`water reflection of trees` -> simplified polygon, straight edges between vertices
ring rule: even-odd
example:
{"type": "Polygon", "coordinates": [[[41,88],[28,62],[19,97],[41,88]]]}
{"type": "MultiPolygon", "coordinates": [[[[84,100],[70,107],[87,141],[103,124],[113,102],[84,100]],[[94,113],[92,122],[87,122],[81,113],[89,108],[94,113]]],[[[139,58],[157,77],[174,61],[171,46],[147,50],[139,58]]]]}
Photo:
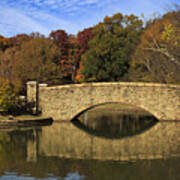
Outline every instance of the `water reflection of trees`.
{"type": "Polygon", "coordinates": [[[29,140],[33,140],[34,136],[33,135],[33,130],[20,131],[16,130],[14,131],[1,131],[0,134],[0,175],[3,175],[7,169],[16,172],[17,170],[17,167],[21,167],[18,171],[20,173],[24,173],[24,171],[26,168],[24,165],[24,161],[26,161],[27,151],[27,143],[29,140]]]}

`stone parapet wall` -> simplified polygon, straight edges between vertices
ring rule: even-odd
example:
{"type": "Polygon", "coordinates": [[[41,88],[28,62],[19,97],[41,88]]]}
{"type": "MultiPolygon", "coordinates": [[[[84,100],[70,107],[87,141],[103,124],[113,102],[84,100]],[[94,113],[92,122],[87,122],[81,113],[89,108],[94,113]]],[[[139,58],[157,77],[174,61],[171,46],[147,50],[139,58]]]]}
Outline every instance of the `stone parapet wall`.
{"type": "Polygon", "coordinates": [[[100,83],[96,82],[98,83],[87,83],[75,84],[61,85],[53,86],[49,86],[48,89],[59,88],[63,88],[68,87],[66,88],[78,87],[93,86],[108,86],[117,85],[126,86],[127,88],[128,84],[130,86],[139,86],[143,87],[141,86],[152,87],[160,87],[165,88],[169,87],[174,88],[179,88],[180,90],[180,85],[170,84],[165,84],[155,83],[151,83],[135,82],[98,82],[100,83]]]}

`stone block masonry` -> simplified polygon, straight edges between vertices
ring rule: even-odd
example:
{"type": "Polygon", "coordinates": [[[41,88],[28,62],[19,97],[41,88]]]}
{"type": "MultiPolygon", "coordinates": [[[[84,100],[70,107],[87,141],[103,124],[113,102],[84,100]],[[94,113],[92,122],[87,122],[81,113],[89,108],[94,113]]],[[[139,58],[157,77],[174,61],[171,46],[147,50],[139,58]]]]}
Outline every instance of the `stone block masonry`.
{"type": "Polygon", "coordinates": [[[38,94],[31,86],[27,86],[27,97],[28,95],[27,100],[36,99],[36,111],[40,110],[43,116],[51,117],[55,120],[65,120],[69,121],[82,112],[88,109],[97,105],[109,103],[122,103],[131,104],[137,107],[139,107],[147,111],[153,115],[160,120],[180,120],[180,85],[159,84],[151,83],[145,83],[123,82],[114,82],[112,83],[88,83],[68,85],[47,87],[48,86],[41,85],[37,88],[38,94]],[[35,94],[39,97],[34,98],[35,94]]]}

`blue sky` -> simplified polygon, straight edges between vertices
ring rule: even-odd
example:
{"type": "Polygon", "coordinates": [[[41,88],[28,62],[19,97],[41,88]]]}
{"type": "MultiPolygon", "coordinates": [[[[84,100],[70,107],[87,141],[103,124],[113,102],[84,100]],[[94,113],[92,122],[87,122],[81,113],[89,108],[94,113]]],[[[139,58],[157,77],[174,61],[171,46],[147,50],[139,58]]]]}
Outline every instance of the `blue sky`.
{"type": "Polygon", "coordinates": [[[143,13],[145,14],[146,18],[150,17],[154,12],[159,14],[163,14],[168,8],[168,7],[174,3],[179,3],[179,0],[0,0],[0,34],[6,37],[13,36],[20,33],[24,33],[39,32],[47,36],[52,30],[63,29],[68,33],[75,34],[83,29],[94,25],[103,20],[106,15],[110,16],[118,12],[125,14],[129,14],[133,13],[139,16],[143,13]]]}

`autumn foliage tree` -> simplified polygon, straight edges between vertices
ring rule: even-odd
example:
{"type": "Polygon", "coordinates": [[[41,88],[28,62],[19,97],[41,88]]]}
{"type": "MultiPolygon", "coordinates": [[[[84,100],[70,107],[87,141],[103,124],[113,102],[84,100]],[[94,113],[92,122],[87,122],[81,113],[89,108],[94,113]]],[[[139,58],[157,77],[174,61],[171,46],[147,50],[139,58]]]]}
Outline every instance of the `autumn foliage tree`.
{"type": "Polygon", "coordinates": [[[70,82],[71,82],[72,78],[73,70],[73,58],[75,47],[75,42],[73,36],[69,36],[64,30],[57,30],[50,33],[49,37],[57,46],[59,50],[60,54],[59,58],[59,62],[63,68],[61,72],[61,76],[63,76],[63,81],[67,83],[70,82]]]}
{"type": "Polygon", "coordinates": [[[49,36],[52,41],[53,39],[53,41],[60,49],[62,58],[63,60],[63,55],[65,59],[68,53],[68,34],[63,30],[58,30],[56,31],[52,31],[49,36]]]}
{"type": "Polygon", "coordinates": [[[68,61],[67,61],[69,66],[66,67],[69,69],[66,69],[70,72],[71,76],[71,81],[74,82],[75,82],[75,78],[77,70],[78,70],[79,64],[79,60],[78,56],[80,52],[80,48],[78,40],[76,37],[76,36],[71,35],[69,36],[68,47],[68,61]]]}
{"type": "Polygon", "coordinates": [[[64,68],[64,72],[62,72],[64,77],[64,82],[73,82],[78,81],[77,75],[82,54],[84,54],[89,47],[88,43],[90,39],[94,38],[93,37],[92,28],[87,28],[89,29],[85,29],[77,34],[77,36],[72,35],[68,35],[64,30],[57,30],[50,33],[49,37],[58,47],[61,53],[60,60],[60,62],[63,68],[64,68]]]}
{"type": "Polygon", "coordinates": [[[9,81],[17,87],[19,88],[20,86],[20,79],[17,79],[17,78],[16,74],[13,74],[12,71],[14,67],[15,59],[14,61],[14,56],[19,49],[20,51],[20,48],[23,42],[25,42],[29,41],[32,37],[28,35],[24,34],[18,34],[18,35],[8,38],[6,38],[2,36],[0,36],[0,78],[1,78],[5,79],[9,81]]]}
{"type": "Polygon", "coordinates": [[[76,76],[75,78],[77,82],[82,81],[80,80],[84,77],[83,76],[81,72],[83,67],[81,59],[82,55],[86,53],[86,52],[89,48],[89,41],[93,39],[95,35],[94,35],[92,26],[91,28],[84,29],[83,31],[78,32],[77,38],[79,46],[79,52],[76,57],[76,76]]]}
{"type": "Polygon", "coordinates": [[[147,81],[165,83],[180,83],[180,20],[179,22],[180,16],[180,11],[174,11],[166,14],[160,18],[156,19],[152,24],[148,26],[141,37],[141,41],[135,52],[132,57],[131,65],[131,69],[129,73],[130,80],[137,81],[147,81]]]}
{"type": "Polygon", "coordinates": [[[59,61],[61,54],[61,50],[60,52],[58,48],[50,39],[42,38],[36,38],[22,44],[21,49],[16,52],[14,58],[13,73],[17,75],[23,82],[29,80],[36,80],[40,82],[44,82],[52,84],[55,83],[61,83],[62,75],[61,77],[61,72],[62,68],[60,63],[59,61]]]}
{"type": "Polygon", "coordinates": [[[6,42],[6,38],[1,35],[0,36],[0,51],[4,51],[7,47],[6,42]]]}
{"type": "Polygon", "coordinates": [[[18,35],[8,38],[6,38],[0,35],[0,51],[4,51],[3,52],[7,49],[13,47],[21,46],[22,42],[30,40],[32,37],[25,34],[18,34],[18,35]]]}
{"type": "Polygon", "coordinates": [[[35,80],[39,82],[43,82],[51,84],[61,84],[62,82],[62,77],[61,73],[63,70],[63,68],[60,63],[61,52],[57,46],[52,42],[52,40],[42,37],[38,37],[38,38],[31,39],[28,41],[24,41],[19,48],[15,46],[7,49],[0,57],[0,76],[4,78],[6,78],[12,81],[16,80],[21,82],[23,88],[24,90],[25,84],[26,82],[30,80],[35,80]]]}

